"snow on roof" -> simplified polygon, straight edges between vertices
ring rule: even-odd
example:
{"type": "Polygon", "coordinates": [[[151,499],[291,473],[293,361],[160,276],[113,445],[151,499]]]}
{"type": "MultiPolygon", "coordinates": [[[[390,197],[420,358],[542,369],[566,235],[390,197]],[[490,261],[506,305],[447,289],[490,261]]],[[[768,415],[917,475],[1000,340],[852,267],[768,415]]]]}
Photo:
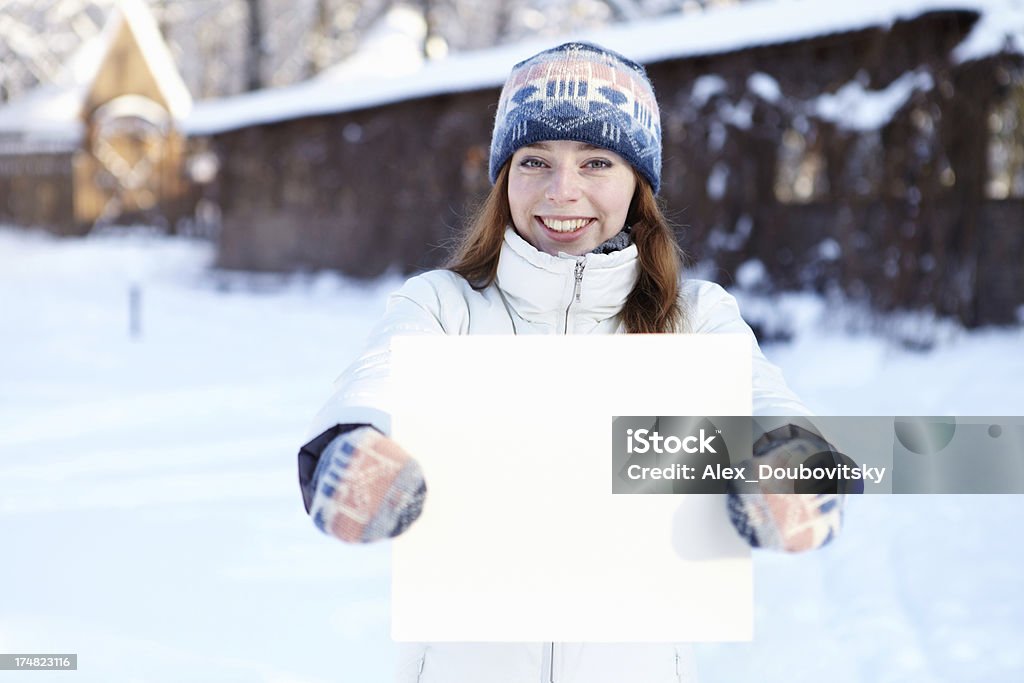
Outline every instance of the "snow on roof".
{"type": "Polygon", "coordinates": [[[427,25],[421,11],[408,6],[396,5],[390,9],[378,23],[374,24],[361,40],[359,49],[355,55],[339,64],[327,69],[317,76],[317,80],[342,81],[362,77],[375,78],[400,76],[418,72],[424,65],[423,43],[427,36],[427,25]]]}
{"type": "Polygon", "coordinates": [[[625,54],[644,63],[649,63],[682,57],[730,52],[758,46],[776,44],[888,25],[903,19],[911,19],[931,11],[954,10],[980,11],[992,4],[1003,4],[1015,0],[858,0],[854,2],[837,2],[833,0],[762,0],[709,10],[697,15],[685,14],[666,20],[650,19],[633,25],[641,33],[625,36],[621,43],[617,36],[609,37],[608,47],[621,46],[625,54]]]}
{"type": "Polygon", "coordinates": [[[76,145],[84,132],[81,113],[88,91],[112,42],[116,39],[123,22],[127,22],[139,45],[142,56],[154,75],[171,113],[178,121],[183,119],[191,112],[192,100],[150,12],[140,0],[120,0],[99,33],[88,40],[68,59],[53,83],[42,85],[0,108],[0,134],[18,134],[25,145],[32,147],[32,143],[66,145],[76,145]]]}
{"type": "Polygon", "coordinates": [[[172,56],[151,13],[141,0],[120,0],[116,11],[134,34],[143,57],[155,78],[157,86],[164,98],[172,116],[177,119],[184,119],[192,109],[192,98],[175,64],[172,56]]]}
{"type": "MultiPolygon", "coordinates": [[[[85,128],[78,117],[84,93],[83,88],[70,88],[53,85],[39,87],[10,103],[0,109],[0,137],[17,136],[26,150],[42,145],[77,146],[85,128]]],[[[16,151],[9,139],[2,151],[8,153],[16,151]]]]}
{"type": "Polygon", "coordinates": [[[922,71],[912,71],[905,74],[880,91],[868,91],[858,82],[848,83],[833,94],[827,93],[821,95],[812,101],[812,109],[821,119],[833,122],[843,128],[862,131],[879,129],[887,123],[915,92],[931,90],[934,86],[934,81],[929,73],[922,71]]]}
{"type": "MultiPolygon", "coordinates": [[[[28,148],[32,148],[34,143],[51,145],[56,144],[77,145],[84,131],[80,115],[89,86],[95,76],[108,46],[116,34],[116,22],[108,21],[100,32],[79,46],[61,67],[52,83],[43,84],[0,107],[0,134],[18,134],[28,148]]],[[[8,145],[4,151],[9,151],[14,148],[8,145]]]]}
{"type": "MultiPolygon", "coordinates": [[[[1021,0],[859,0],[849,3],[830,0],[766,0],[693,13],[654,18],[565,36],[562,40],[580,39],[594,41],[646,64],[669,59],[726,52],[885,25],[933,11],[966,10],[1001,19],[984,22],[969,35],[972,59],[997,51],[1003,46],[1008,25],[1001,22],[1021,0]]],[[[557,41],[547,38],[473,52],[457,53],[435,61],[406,62],[403,67],[367,75],[362,68],[346,71],[343,64],[328,78],[216,100],[197,102],[191,115],[182,126],[191,135],[213,134],[240,128],[296,118],[354,110],[418,97],[501,86],[513,64],[553,45],[557,41]]],[[[1017,22],[1016,39],[1023,41],[1024,24],[1017,22]]]]}
{"type": "Polygon", "coordinates": [[[987,8],[966,39],[954,51],[954,58],[960,63],[979,59],[1004,50],[1016,53],[1024,53],[1024,0],[1004,0],[985,3],[987,8]]]}

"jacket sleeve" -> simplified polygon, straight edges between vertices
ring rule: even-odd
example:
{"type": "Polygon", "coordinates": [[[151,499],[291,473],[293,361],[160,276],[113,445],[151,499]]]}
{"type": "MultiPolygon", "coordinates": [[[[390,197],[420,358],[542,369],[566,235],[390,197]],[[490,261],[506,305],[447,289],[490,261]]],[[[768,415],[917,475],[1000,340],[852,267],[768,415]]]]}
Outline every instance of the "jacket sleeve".
{"type": "Polygon", "coordinates": [[[456,275],[442,271],[434,271],[410,279],[388,299],[384,316],[373,327],[361,353],[334,382],[334,392],[315,417],[307,437],[312,439],[339,424],[362,424],[372,426],[385,435],[390,434],[393,397],[390,379],[390,343],[394,336],[438,335],[448,333],[446,322],[451,313],[441,308],[441,300],[450,301],[454,298],[442,293],[456,275]]]}
{"type": "Polygon", "coordinates": [[[715,283],[690,281],[689,286],[691,291],[687,299],[691,330],[696,333],[735,333],[747,335],[751,339],[752,353],[752,414],[756,416],[811,416],[811,412],[788,387],[779,368],[767,360],[760,349],[753,331],[742,318],[735,298],[715,283]]]}
{"type": "Polygon", "coordinates": [[[429,335],[446,333],[445,312],[440,305],[443,290],[451,277],[435,272],[409,279],[397,292],[389,297],[384,315],[372,329],[361,353],[334,382],[334,392],[317,414],[309,428],[305,443],[298,452],[298,467],[299,483],[305,509],[309,513],[318,481],[319,465],[325,450],[336,438],[359,427],[370,426],[387,436],[390,432],[392,400],[390,381],[390,347],[392,338],[398,335],[429,335]]]}

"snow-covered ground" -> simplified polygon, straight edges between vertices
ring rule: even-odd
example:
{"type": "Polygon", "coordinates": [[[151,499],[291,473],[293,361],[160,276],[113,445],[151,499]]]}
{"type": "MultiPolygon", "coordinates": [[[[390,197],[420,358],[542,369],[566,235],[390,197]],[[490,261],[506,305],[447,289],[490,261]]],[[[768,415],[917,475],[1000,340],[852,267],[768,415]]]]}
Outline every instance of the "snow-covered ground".
{"type": "MultiPolygon", "coordinates": [[[[64,240],[2,228],[0,242],[0,653],[79,653],[78,672],[0,672],[0,681],[390,681],[393,647],[388,638],[388,546],[347,547],[318,534],[305,517],[297,491],[294,455],[335,374],[352,358],[397,278],[362,285],[331,275],[280,277],[216,272],[209,244],[136,232],[64,240]],[[130,333],[129,302],[133,286],[141,293],[141,333],[130,333]]],[[[1024,496],[874,496],[851,502],[846,530],[838,542],[820,552],[792,558],[755,552],[756,640],[750,643],[696,646],[703,681],[936,681],[1016,681],[1024,679],[1024,551],[1020,542],[1024,496]]],[[[928,353],[916,353],[870,332],[816,297],[790,296],[772,302],[773,317],[787,319],[794,340],[765,347],[798,392],[818,414],[1024,414],[1024,327],[970,332],[937,325],[939,343],[928,353]]],[[[750,300],[751,312],[765,317],[766,302],[750,300]]]]}

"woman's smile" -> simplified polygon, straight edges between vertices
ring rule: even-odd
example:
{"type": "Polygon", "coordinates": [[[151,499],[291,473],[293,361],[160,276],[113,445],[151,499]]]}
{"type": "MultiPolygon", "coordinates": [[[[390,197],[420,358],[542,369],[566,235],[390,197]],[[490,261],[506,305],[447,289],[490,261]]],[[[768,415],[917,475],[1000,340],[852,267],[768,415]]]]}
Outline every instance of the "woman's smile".
{"type": "Polygon", "coordinates": [[[538,217],[545,227],[550,230],[559,233],[575,233],[592,222],[593,218],[562,218],[538,217]]]}
{"type": "Polygon", "coordinates": [[[594,218],[562,218],[536,217],[548,239],[563,244],[570,244],[581,238],[584,232],[594,224],[594,218]]]}

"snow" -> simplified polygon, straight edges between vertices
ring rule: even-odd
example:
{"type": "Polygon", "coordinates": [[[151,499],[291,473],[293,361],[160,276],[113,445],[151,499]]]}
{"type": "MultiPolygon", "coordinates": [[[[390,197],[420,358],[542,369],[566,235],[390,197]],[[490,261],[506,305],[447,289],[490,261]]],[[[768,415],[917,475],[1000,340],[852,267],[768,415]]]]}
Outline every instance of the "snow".
{"type": "Polygon", "coordinates": [[[192,109],[192,99],[152,15],[141,0],[119,0],[100,33],[83,43],[63,67],[53,83],[42,85],[12,102],[0,107],[0,134],[16,134],[17,138],[10,139],[0,147],[0,153],[70,151],[79,147],[85,130],[81,118],[84,101],[100,66],[123,22],[127,22],[137,40],[143,57],[154,75],[171,114],[177,120],[184,120],[192,109]]]}
{"type": "MultiPolygon", "coordinates": [[[[354,57],[306,83],[193,103],[152,18],[138,0],[126,0],[100,36],[84,46],[57,87],[41,88],[30,103],[15,102],[0,109],[0,131],[42,130],[39,134],[73,141],[81,138],[76,120],[85,91],[82,84],[90,81],[120,15],[129,22],[175,116],[191,135],[209,135],[253,125],[370,107],[413,98],[501,86],[513,64],[559,41],[539,39],[425,61],[420,46],[425,29],[421,15],[402,5],[390,11],[354,57]]],[[[564,35],[560,40],[592,40],[644,63],[725,52],[884,25],[932,11],[955,9],[979,12],[982,17],[956,53],[958,61],[974,60],[1005,48],[1024,53],[1024,13],[1019,0],[864,0],[854,3],[836,3],[829,0],[766,0],[632,22],[564,35]]],[[[778,88],[766,74],[754,74],[748,84],[752,91],[770,101],[779,96],[778,88]]],[[[693,90],[698,104],[724,89],[724,83],[708,81],[693,90]]],[[[733,111],[734,125],[745,127],[746,110],[733,111]]]]}
{"type": "Polygon", "coordinates": [[[180,74],[153,16],[142,0],[119,0],[115,13],[109,21],[115,22],[120,21],[127,22],[137,41],[143,58],[152,72],[170,113],[176,120],[184,119],[192,109],[192,98],[180,74]]]}
{"type": "MultiPolygon", "coordinates": [[[[736,292],[746,319],[766,324],[775,332],[786,331],[793,341],[766,348],[766,353],[783,368],[789,384],[815,413],[826,415],[1024,415],[1024,325],[1007,329],[985,329],[969,332],[927,313],[905,313],[881,319],[858,306],[803,293],[791,293],[768,298],[736,292]],[[935,346],[926,354],[911,349],[935,346]]],[[[824,244],[820,247],[827,252],[833,248],[824,244]]]]}
{"type": "Polygon", "coordinates": [[[328,276],[280,281],[244,276],[242,280],[207,272],[213,253],[210,245],[142,236],[64,240],[0,231],[0,309],[5,313],[0,332],[0,483],[0,536],[5,548],[0,584],[6,588],[0,619],[0,652],[79,652],[78,680],[330,681],[337,663],[346,659],[354,680],[376,681],[380,670],[373,660],[390,657],[386,611],[389,563],[387,547],[347,548],[311,531],[296,490],[295,452],[336,371],[350,358],[393,281],[361,286],[328,276]],[[128,335],[128,291],[133,283],[142,291],[142,337],[128,335]]]}
{"type": "MultiPolygon", "coordinates": [[[[424,61],[420,46],[425,28],[421,17],[408,7],[396,6],[367,38],[361,50],[352,59],[329,70],[321,77],[301,84],[193,103],[151,16],[137,0],[125,0],[119,9],[138,37],[146,59],[158,77],[174,117],[183,120],[183,128],[192,135],[209,135],[253,125],[370,107],[413,98],[501,86],[512,65],[558,41],[541,39],[424,61]]],[[[830,0],[767,0],[643,20],[564,35],[561,40],[581,39],[597,42],[643,63],[718,53],[889,24],[930,11],[961,10],[978,11],[982,17],[956,53],[958,61],[975,60],[1003,49],[1024,53],[1024,11],[1019,0],[864,0],[854,3],[837,3],[830,0]]],[[[30,103],[16,102],[0,108],[0,131],[42,130],[39,134],[74,141],[81,137],[75,122],[85,90],[81,85],[90,81],[118,20],[112,20],[98,38],[85,45],[58,87],[41,88],[30,103]]],[[[755,74],[747,85],[760,96],[771,101],[779,91],[763,74],[755,74]]],[[[698,104],[721,90],[694,88],[698,104]]],[[[743,125],[743,111],[739,111],[736,125],[743,125]]]]}
{"type": "Polygon", "coordinates": [[[64,87],[51,85],[40,87],[10,103],[0,108],[0,153],[17,153],[21,151],[36,151],[50,147],[55,151],[70,151],[79,147],[84,131],[84,125],[79,117],[85,91],[79,87],[64,87]]]}
{"type": "Polygon", "coordinates": [[[453,54],[441,60],[424,63],[422,69],[410,69],[408,63],[396,70],[391,67],[392,76],[364,75],[361,68],[352,70],[351,78],[342,78],[346,69],[339,68],[330,76],[280,88],[261,90],[233,97],[209,101],[197,101],[192,113],[182,124],[189,135],[210,135],[248,126],[275,122],[296,118],[353,110],[442,93],[476,90],[500,85],[513,64],[551,45],[534,41],[475,53],[453,54]]]}
{"type": "Polygon", "coordinates": [[[763,263],[758,259],[751,259],[746,261],[737,268],[735,275],[736,284],[741,287],[747,290],[751,290],[763,286],[768,280],[767,270],[763,263]]]}
{"type": "Polygon", "coordinates": [[[372,27],[362,39],[360,48],[354,56],[318,75],[316,80],[336,82],[355,79],[360,77],[367,78],[395,77],[417,72],[424,65],[423,43],[427,35],[427,26],[422,13],[411,7],[403,5],[396,5],[388,10],[378,23],[372,27]]]}
{"type": "MultiPolygon", "coordinates": [[[[184,127],[193,135],[210,135],[244,127],[296,118],[354,110],[420,97],[501,86],[513,64],[561,41],[584,40],[596,42],[645,64],[677,58],[719,53],[890,24],[931,11],[968,10],[1004,18],[1018,0],[863,0],[853,3],[838,3],[831,0],[767,0],[711,9],[697,13],[681,13],[568,34],[559,39],[534,40],[422,62],[404,61],[401,70],[385,69],[380,74],[369,75],[354,67],[345,79],[337,77],[346,70],[342,64],[333,77],[216,100],[198,102],[184,127]]],[[[997,22],[986,22],[972,33],[972,59],[993,50],[993,35],[1005,36],[1008,27],[997,22]]],[[[1019,27],[1014,35],[1024,34],[1019,27]]],[[[754,87],[767,85],[762,81],[754,87]]]]}
{"type": "MultiPolygon", "coordinates": [[[[398,278],[360,284],[334,275],[270,276],[212,270],[213,246],[139,230],[64,239],[0,228],[0,422],[0,540],[4,548],[0,652],[79,653],[78,674],[0,674],[0,680],[160,681],[205,680],[250,682],[389,681],[395,649],[388,639],[389,550],[386,544],[350,548],[317,533],[302,510],[296,484],[295,452],[336,374],[353,358],[398,278]],[[128,291],[135,285],[142,293],[141,335],[130,336],[128,291]]],[[[1018,681],[1024,673],[1024,586],[1019,526],[1024,512],[1023,496],[875,496],[851,502],[844,536],[824,551],[793,557],[755,553],[755,642],[696,646],[703,681],[865,682],[1018,681]]],[[[764,346],[798,393],[819,415],[1024,414],[1024,326],[970,332],[923,316],[891,325],[897,333],[935,339],[931,352],[912,352],[863,323],[857,309],[799,293],[765,300],[739,291],[744,314],[788,328],[793,341],[764,346]]],[[[749,265],[740,280],[757,281],[757,264],[749,265]]]]}
{"type": "Polygon", "coordinates": [[[842,253],[841,245],[834,238],[825,238],[818,244],[817,248],[818,256],[822,259],[828,261],[834,261],[839,259],[842,253]]]}
{"type": "Polygon", "coordinates": [[[810,109],[822,119],[836,123],[839,127],[857,131],[868,131],[881,128],[890,121],[895,113],[900,110],[915,92],[932,90],[935,81],[927,71],[917,71],[904,74],[880,91],[868,91],[859,82],[853,81],[843,86],[834,94],[826,93],[810,101],[810,109]]]}
{"type": "Polygon", "coordinates": [[[108,22],[100,33],[83,43],[62,67],[53,83],[41,85],[13,101],[0,106],[0,133],[6,141],[0,152],[7,153],[46,151],[70,151],[79,147],[85,129],[80,116],[88,86],[92,80],[103,56],[105,46],[113,39],[115,32],[113,22],[108,22]]]}
{"type": "Polygon", "coordinates": [[[982,16],[966,39],[954,51],[953,55],[955,60],[960,63],[982,58],[998,52],[1004,49],[1019,54],[1024,52],[1024,3],[1020,0],[1007,0],[1003,2],[995,2],[982,16]]]}
{"type": "Polygon", "coordinates": [[[780,99],[782,94],[781,89],[777,81],[771,75],[760,72],[756,72],[748,78],[747,84],[749,90],[753,92],[766,101],[774,103],[780,99]]]}
{"type": "Polygon", "coordinates": [[[717,162],[712,169],[706,181],[706,191],[709,198],[716,200],[720,200],[724,195],[727,188],[729,173],[729,169],[727,165],[721,162],[717,162]]]}
{"type": "Polygon", "coordinates": [[[722,77],[711,74],[699,76],[695,81],[691,91],[690,100],[696,108],[700,108],[711,98],[727,91],[727,85],[722,77]]]}
{"type": "Polygon", "coordinates": [[[737,103],[722,101],[718,103],[717,114],[720,120],[730,124],[738,129],[748,130],[752,127],[753,121],[753,103],[748,99],[744,98],[737,103]]]}

